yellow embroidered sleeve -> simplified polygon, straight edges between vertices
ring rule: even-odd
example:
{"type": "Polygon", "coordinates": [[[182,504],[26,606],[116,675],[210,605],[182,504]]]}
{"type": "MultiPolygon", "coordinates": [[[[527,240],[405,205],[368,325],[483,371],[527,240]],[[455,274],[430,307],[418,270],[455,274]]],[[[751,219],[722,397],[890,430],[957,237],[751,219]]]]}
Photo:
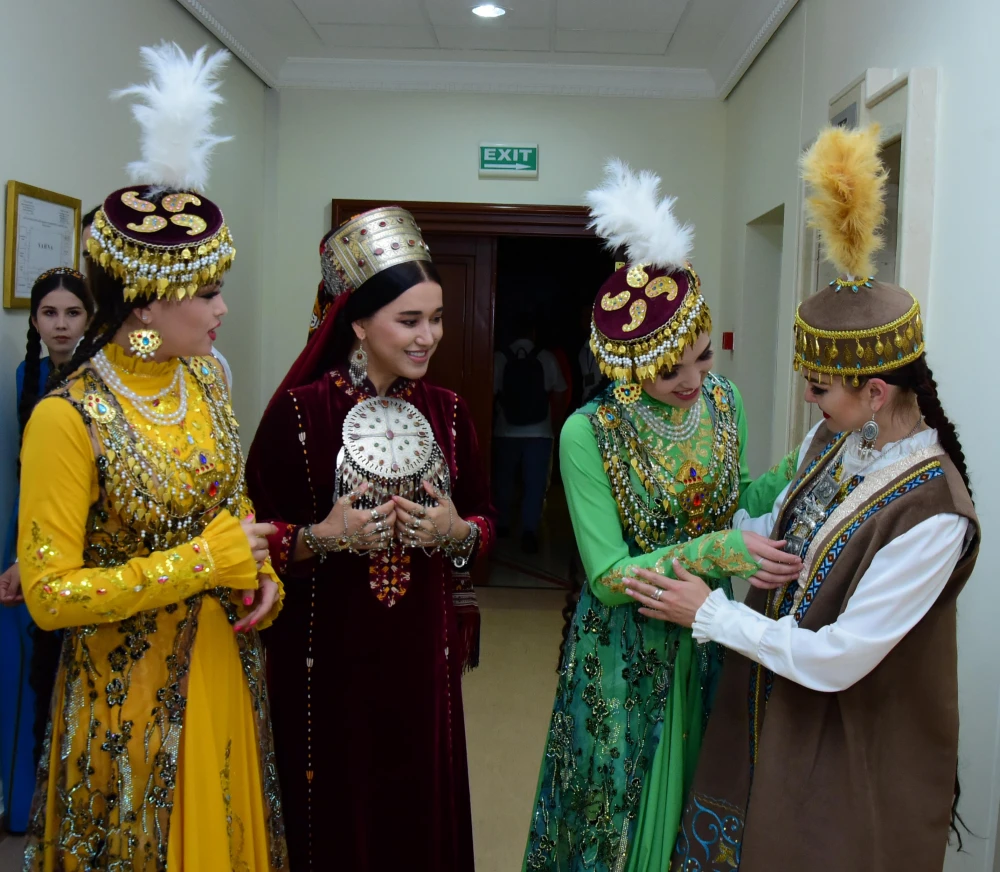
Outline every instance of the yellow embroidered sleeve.
{"type": "MultiPolygon", "coordinates": [[[[285,596],[285,590],[282,581],[274,570],[269,557],[265,563],[263,568],[259,571],[259,575],[266,575],[276,583],[278,590],[278,596],[272,609],[267,615],[258,622],[256,629],[261,630],[265,629],[273,623],[282,609],[285,596]]],[[[240,512],[240,518],[246,518],[254,515],[254,508],[249,498],[244,498],[241,503],[240,512]]],[[[254,607],[247,608],[243,606],[241,597],[238,601],[241,617],[250,611],[254,607]]]]}
{"type": "Polygon", "coordinates": [[[215,586],[256,589],[257,567],[239,522],[225,511],[207,526],[202,536],[174,549],[137,557],[115,567],[90,567],[83,565],[88,515],[99,494],[95,460],[89,435],[77,411],[64,399],[48,398],[38,405],[32,415],[23,440],[18,548],[24,596],[34,621],[44,630],[121,620],[138,612],[168,605],[215,586]]]}

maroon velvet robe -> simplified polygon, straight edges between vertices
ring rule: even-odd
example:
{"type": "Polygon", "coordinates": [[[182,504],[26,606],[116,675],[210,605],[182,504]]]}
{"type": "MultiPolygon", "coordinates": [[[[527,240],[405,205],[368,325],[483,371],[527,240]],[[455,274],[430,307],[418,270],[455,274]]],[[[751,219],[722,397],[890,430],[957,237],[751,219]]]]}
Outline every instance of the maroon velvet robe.
{"type": "MultiPolygon", "coordinates": [[[[332,507],[336,457],[342,444],[342,424],[350,408],[370,394],[354,390],[341,372],[336,371],[275,398],[262,420],[248,459],[248,482],[258,519],[279,526],[270,544],[273,566],[285,582],[286,597],[280,621],[262,635],[267,652],[277,763],[285,807],[290,869],[389,872],[403,869],[466,872],[474,868],[471,817],[461,683],[463,654],[452,597],[455,582],[448,559],[408,549],[409,586],[391,607],[377,597],[376,575],[384,570],[385,551],[373,557],[343,553],[292,564],[289,559],[299,525],[322,521],[332,507]]],[[[465,402],[452,392],[421,382],[399,382],[389,394],[407,399],[427,417],[450,468],[456,514],[478,522],[482,532],[478,557],[493,539],[494,519],[475,432],[465,402]]]]}

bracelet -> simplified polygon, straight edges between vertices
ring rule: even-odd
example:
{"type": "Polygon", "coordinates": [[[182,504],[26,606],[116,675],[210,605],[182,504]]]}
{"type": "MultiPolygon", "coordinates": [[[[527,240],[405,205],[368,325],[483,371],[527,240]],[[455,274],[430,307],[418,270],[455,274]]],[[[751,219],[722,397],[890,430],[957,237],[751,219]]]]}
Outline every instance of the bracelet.
{"type": "Polygon", "coordinates": [[[353,553],[357,553],[354,547],[357,541],[357,536],[343,536],[321,537],[315,534],[313,525],[308,525],[302,529],[303,542],[318,558],[320,563],[324,562],[329,553],[334,553],[347,550],[353,553]]]}
{"type": "Polygon", "coordinates": [[[446,545],[445,550],[451,559],[453,566],[457,569],[464,569],[468,564],[473,553],[481,532],[478,524],[474,521],[468,521],[470,531],[464,539],[460,540],[451,539],[450,547],[446,545]]]}

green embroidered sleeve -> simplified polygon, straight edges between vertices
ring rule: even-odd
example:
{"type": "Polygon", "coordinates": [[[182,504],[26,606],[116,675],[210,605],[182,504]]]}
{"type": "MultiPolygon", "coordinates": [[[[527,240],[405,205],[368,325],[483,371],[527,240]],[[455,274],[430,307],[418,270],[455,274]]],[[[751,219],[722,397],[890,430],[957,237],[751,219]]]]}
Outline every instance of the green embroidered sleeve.
{"type": "Polygon", "coordinates": [[[584,569],[594,594],[604,605],[613,606],[634,603],[625,593],[622,578],[631,567],[638,566],[673,575],[671,560],[676,558],[692,571],[711,579],[720,579],[735,575],[749,577],[757,571],[757,565],[743,545],[742,534],[737,531],[720,531],[703,536],[684,544],[661,548],[647,554],[632,551],[622,536],[622,527],[617,506],[602,461],[596,437],[588,417],[582,411],[569,418],[562,431],[560,443],[560,461],[569,509],[584,569]]]}

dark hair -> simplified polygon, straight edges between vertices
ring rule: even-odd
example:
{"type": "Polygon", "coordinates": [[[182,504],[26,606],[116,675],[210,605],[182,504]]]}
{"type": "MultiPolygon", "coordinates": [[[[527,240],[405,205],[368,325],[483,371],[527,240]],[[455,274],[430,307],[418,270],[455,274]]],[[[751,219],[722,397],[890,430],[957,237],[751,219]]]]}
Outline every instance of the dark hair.
{"type": "Polygon", "coordinates": [[[43,299],[51,292],[61,289],[68,291],[79,299],[90,318],[94,313],[94,301],[86,282],[78,275],[68,272],[50,272],[43,273],[35,282],[32,288],[30,303],[30,318],[27,333],[24,376],[21,396],[18,408],[18,421],[22,433],[29,417],[39,397],[39,384],[41,357],[41,337],[34,323],[43,299]]]}
{"type": "Polygon", "coordinates": [[[81,230],[84,230],[92,224],[97,212],[101,209],[101,205],[99,204],[83,215],[81,221],[81,230]]]}
{"type": "Polygon", "coordinates": [[[63,367],[53,369],[46,386],[47,393],[65,382],[71,375],[109,343],[133,311],[148,304],[146,297],[138,296],[130,302],[124,299],[124,284],[89,258],[86,261],[88,280],[97,308],[97,312],[70,361],[63,367]]]}
{"type": "Polygon", "coordinates": [[[343,309],[338,313],[329,355],[330,368],[347,360],[356,339],[351,325],[356,321],[370,317],[414,286],[427,281],[442,283],[434,264],[428,261],[408,261],[385,269],[368,279],[351,295],[343,309]]]}
{"type": "Polygon", "coordinates": [[[920,412],[928,426],[936,430],[941,444],[960,474],[970,494],[972,490],[964,453],[955,426],[947,416],[939,399],[937,384],[924,355],[909,364],[878,377],[887,383],[915,395],[920,412]]]}

